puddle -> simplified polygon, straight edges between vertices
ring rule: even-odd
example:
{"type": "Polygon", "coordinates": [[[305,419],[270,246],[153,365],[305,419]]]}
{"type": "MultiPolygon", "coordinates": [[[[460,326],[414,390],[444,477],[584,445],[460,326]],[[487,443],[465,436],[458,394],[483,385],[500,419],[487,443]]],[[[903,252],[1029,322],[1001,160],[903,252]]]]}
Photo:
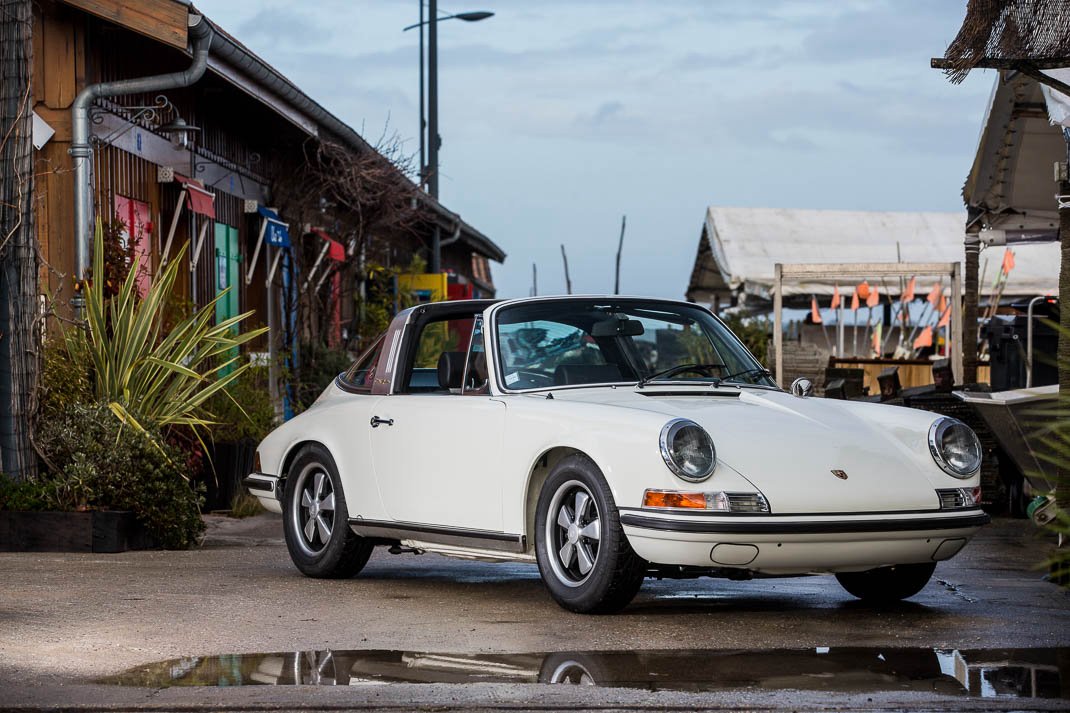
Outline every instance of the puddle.
{"type": "Polygon", "coordinates": [[[1070,649],[989,649],[969,650],[819,647],[814,649],[567,652],[512,654],[460,654],[374,650],[331,650],[246,654],[182,658],[142,666],[105,679],[100,683],[149,687],[188,686],[301,685],[355,686],[400,683],[531,683],[610,686],[656,690],[707,692],[728,689],[808,690],[853,693],[908,691],[980,697],[1070,698],[1070,649]]]}

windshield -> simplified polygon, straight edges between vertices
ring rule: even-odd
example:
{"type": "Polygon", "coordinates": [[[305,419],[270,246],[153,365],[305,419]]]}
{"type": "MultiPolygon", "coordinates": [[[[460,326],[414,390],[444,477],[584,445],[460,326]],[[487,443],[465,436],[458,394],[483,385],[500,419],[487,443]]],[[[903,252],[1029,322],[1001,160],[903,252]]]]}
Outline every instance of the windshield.
{"type": "Polygon", "coordinates": [[[506,389],[516,390],[580,384],[630,383],[643,380],[682,382],[720,382],[774,386],[763,368],[731,332],[705,310],[682,304],[632,300],[569,300],[523,303],[506,307],[496,314],[499,376],[506,389]]]}

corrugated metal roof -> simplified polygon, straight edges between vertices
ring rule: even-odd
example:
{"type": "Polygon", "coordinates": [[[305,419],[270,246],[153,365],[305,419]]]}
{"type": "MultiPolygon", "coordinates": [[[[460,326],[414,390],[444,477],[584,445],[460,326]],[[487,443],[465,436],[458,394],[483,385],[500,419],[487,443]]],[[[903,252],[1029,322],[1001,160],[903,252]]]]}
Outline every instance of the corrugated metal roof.
{"type": "MultiPolygon", "coordinates": [[[[963,262],[965,212],[881,212],[711,207],[707,209],[699,249],[687,294],[689,299],[707,302],[715,292],[723,296],[742,293],[761,299],[767,298],[773,282],[775,263],[785,263],[963,262]]],[[[1005,296],[1053,293],[1057,291],[1060,252],[1058,243],[1014,245],[1016,265],[1008,280],[1005,296]]],[[[837,284],[842,289],[849,281],[830,275],[824,280],[803,284],[785,284],[785,295],[830,295],[837,284]]],[[[981,265],[989,264],[980,292],[989,294],[1003,255],[1003,247],[981,251],[981,265]]],[[[888,292],[897,296],[899,284],[887,284],[888,292]]]]}

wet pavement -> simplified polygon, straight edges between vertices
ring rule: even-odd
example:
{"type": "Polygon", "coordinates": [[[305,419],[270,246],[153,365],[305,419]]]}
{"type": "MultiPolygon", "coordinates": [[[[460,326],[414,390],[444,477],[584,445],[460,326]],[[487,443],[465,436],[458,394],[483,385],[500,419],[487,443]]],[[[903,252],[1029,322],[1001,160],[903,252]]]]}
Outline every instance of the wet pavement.
{"type": "Polygon", "coordinates": [[[116,555],[0,554],[0,708],[120,707],[125,709],[318,708],[400,709],[465,707],[622,708],[904,709],[1070,709],[1070,595],[1045,582],[1034,567],[1051,547],[1027,521],[995,520],[958,558],[939,565],[933,581],[913,600],[883,609],[868,608],[846,594],[831,577],[736,582],[719,579],[648,581],[633,604],[617,616],[593,617],[565,613],[548,598],[533,565],[480,563],[377,551],[364,573],[349,581],[315,581],[300,576],[289,563],[276,518],[263,516],[246,521],[213,519],[204,549],[187,552],[138,552],[116,555]]]}
{"type": "Polygon", "coordinates": [[[556,652],[517,654],[463,654],[407,651],[335,650],[187,657],[150,664],[100,679],[98,683],[141,687],[202,686],[225,687],[259,685],[345,686],[406,683],[470,684],[475,683],[526,683],[633,688],[654,691],[713,692],[734,689],[816,691],[859,694],[908,691],[987,698],[1070,698],[1070,649],[1004,649],[954,650],[894,648],[840,648],[818,647],[813,649],[621,651],[556,652]]]}

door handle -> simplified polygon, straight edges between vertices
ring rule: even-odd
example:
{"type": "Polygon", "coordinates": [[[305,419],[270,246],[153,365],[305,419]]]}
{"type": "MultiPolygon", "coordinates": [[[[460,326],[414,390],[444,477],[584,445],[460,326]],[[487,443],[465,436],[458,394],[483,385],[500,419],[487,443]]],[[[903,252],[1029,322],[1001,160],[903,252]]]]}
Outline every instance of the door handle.
{"type": "Polygon", "coordinates": [[[376,428],[380,425],[385,425],[390,426],[394,425],[394,419],[382,419],[377,416],[372,416],[370,420],[370,424],[372,428],[376,428]]]}

